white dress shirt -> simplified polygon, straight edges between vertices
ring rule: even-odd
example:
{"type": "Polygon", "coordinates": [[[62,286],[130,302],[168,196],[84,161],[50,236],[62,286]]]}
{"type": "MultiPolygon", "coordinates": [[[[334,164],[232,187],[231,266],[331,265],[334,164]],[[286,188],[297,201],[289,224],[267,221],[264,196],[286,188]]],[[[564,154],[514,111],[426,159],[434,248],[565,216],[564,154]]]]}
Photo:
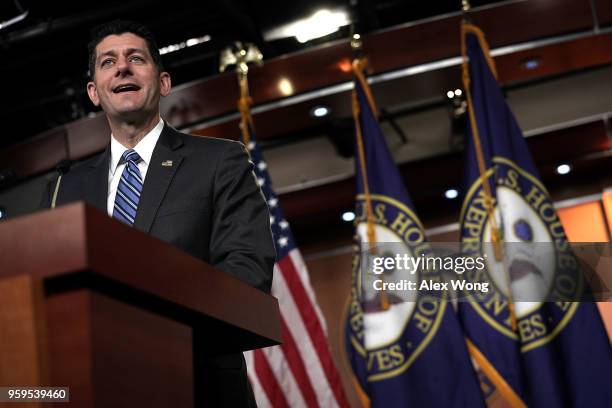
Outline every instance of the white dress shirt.
{"type": "MultiPolygon", "coordinates": [[[[128,149],[115,139],[111,133],[111,154],[109,170],[107,208],[108,215],[112,217],[115,198],[119,182],[126,163],[119,163],[124,152],[128,149]]],[[[144,182],[149,164],[155,147],[163,128],[164,123],[161,117],[158,123],[134,148],[142,160],[137,164],[144,182]]]]}

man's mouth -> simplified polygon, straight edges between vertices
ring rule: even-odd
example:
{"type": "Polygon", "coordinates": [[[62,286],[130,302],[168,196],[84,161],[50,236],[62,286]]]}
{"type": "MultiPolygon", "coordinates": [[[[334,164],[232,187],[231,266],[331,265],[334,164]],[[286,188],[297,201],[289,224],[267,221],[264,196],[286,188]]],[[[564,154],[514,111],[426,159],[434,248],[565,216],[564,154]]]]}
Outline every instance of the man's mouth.
{"type": "Polygon", "coordinates": [[[112,89],[112,92],[116,94],[126,92],[132,92],[140,90],[140,86],[133,84],[122,84],[112,89]]]}

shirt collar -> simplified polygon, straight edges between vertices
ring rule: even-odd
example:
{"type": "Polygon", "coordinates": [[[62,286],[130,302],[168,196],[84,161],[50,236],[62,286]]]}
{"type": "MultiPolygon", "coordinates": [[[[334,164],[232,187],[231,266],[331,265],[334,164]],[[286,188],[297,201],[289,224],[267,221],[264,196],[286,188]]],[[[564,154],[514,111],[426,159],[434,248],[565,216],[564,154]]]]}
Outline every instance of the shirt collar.
{"type": "MultiPolygon", "coordinates": [[[[160,117],[158,124],[148,133],[138,143],[133,149],[138,153],[144,163],[148,166],[152,156],[154,149],[164,127],[164,122],[160,117]]],[[[110,170],[112,175],[115,172],[123,154],[128,149],[115,139],[115,138],[111,133],[111,161],[110,170]]]]}

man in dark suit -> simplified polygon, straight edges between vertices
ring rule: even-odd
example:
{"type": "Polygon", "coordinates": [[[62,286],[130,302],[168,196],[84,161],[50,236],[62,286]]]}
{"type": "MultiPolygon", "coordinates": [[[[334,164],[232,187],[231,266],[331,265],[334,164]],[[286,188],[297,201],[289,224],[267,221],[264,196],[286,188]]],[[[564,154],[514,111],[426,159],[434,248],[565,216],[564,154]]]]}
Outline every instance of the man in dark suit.
{"type": "MultiPolygon", "coordinates": [[[[56,205],[83,200],[125,223],[167,242],[195,256],[265,292],[270,292],[275,253],[270,230],[268,209],[252,171],[252,164],[243,145],[237,142],[186,135],[175,130],[162,121],[159,111],[160,97],[168,95],[171,87],[170,75],[163,70],[158,48],[150,31],[138,23],[116,21],[94,29],[89,48],[91,82],[87,83],[87,92],[92,102],[104,110],[112,133],[110,144],[103,153],[76,165],[64,176],[56,193],[56,205]]],[[[206,388],[209,399],[219,406],[247,406],[255,404],[247,379],[243,354],[210,357],[201,363],[209,367],[206,388]]],[[[45,207],[52,201],[53,185],[45,197],[45,207]]]]}

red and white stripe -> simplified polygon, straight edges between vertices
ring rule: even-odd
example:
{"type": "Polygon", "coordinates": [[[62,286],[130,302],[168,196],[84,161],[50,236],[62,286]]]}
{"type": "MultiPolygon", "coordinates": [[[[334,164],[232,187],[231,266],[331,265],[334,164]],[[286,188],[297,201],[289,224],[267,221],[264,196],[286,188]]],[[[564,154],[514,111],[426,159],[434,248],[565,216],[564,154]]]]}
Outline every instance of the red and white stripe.
{"type": "Polygon", "coordinates": [[[272,293],[279,301],[283,341],[282,345],[245,353],[250,381],[259,407],[321,407],[326,408],[349,407],[343,391],[341,381],[331,355],[327,341],[325,323],[311,286],[307,270],[298,249],[293,249],[275,265],[272,293]]]}

